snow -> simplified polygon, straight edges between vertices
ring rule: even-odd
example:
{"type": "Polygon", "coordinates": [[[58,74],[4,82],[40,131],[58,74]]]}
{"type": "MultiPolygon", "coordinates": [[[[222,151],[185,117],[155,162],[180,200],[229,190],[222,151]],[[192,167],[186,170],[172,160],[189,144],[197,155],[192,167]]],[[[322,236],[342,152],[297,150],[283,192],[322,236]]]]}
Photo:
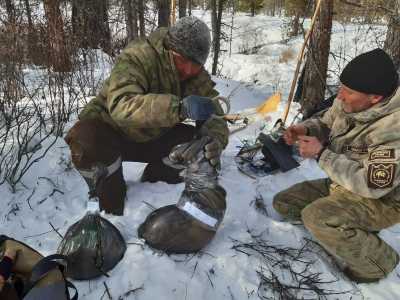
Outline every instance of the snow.
{"type": "MultiPolygon", "coordinates": [[[[285,173],[268,176],[255,180],[245,176],[237,170],[233,159],[244,139],[254,140],[261,129],[268,130],[273,122],[258,121],[244,130],[231,135],[228,147],[223,153],[220,182],[227,192],[227,210],[223,221],[214,239],[201,253],[194,255],[166,255],[150,248],[137,238],[137,228],[152,210],[149,204],[157,208],[166,205],[175,204],[184,188],[183,184],[171,185],[164,183],[141,183],[139,179],[145,164],[137,163],[123,163],[124,173],[128,188],[124,216],[120,217],[102,214],[120,230],[129,246],[123,259],[108,275],[94,280],[73,283],[79,288],[80,299],[101,299],[105,291],[105,282],[114,299],[258,299],[257,293],[260,280],[257,274],[262,263],[257,255],[248,256],[233,249],[234,241],[251,242],[251,234],[260,235],[274,245],[300,248],[309,235],[303,227],[283,222],[271,205],[273,196],[278,192],[298,182],[324,177],[324,173],[313,160],[304,160],[298,168],[285,173]],[[254,201],[257,195],[262,195],[269,215],[262,214],[254,208],[254,201]],[[137,288],[129,294],[125,293],[137,288]]],[[[0,185],[0,215],[1,233],[22,240],[46,255],[54,253],[60,241],[58,234],[52,229],[51,224],[62,234],[75,222],[84,215],[88,189],[78,172],[71,167],[68,148],[63,140],[59,139],[45,158],[31,168],[23,180],[24,186],[20,186],[16,193],[11,193],[6,184],[0,185]]],[[[232,112],[238,112],[257,105],[277,91],[281,91],[286,100],[302,38],[296,38],[286,43],[281,43],[282,18],[261,15],[251,18],[243,14],[235,15],[234,42],[231,55],[224,53],[221,77],[215,79],[219,93],[231,99],[232,112]],[[249,45],[265,44],[256,55],[237,54],[247,37],[249,45]],[[291,60],[281,61],[282,52],[292,50],[295,54],[291,60]]],[[[334,268],[321,252],[310,257],[310,261],[315,260],[312,271],[322,273],[323,280],[332,280],[337,276],[338,280],[328,286],[335,291],[352,291],[342,295],[327,296],[328,299],[400,299],[399,276],[400,266],[386,278],[375,284],[354,285],[334,268]]],[[[360,29],[357,25],[345,25],[335,24],[332,45],[332,49],[344,52],[347,58],[377,46],[370,42],[376,40],[372,34],[365,40],[357,39],[360,29]]],[[[400,252],[400,225],[381,231],[380,236],[400,252]]],[[[283,100],[278,110],[270,115],[271,121],[281,117],[286,104],[283,100]]],[[[289,122],[296,116],[298,107],[295,103],[289,115],[289,122]]],[[[331,62],[330,68],[337,73],[343,63],[331,62]]],[[[196,11],[197,15],[209,22],[209,14],[196,11]]],[[[379,26],[374,26],[376,33],[385,29],[379,26]]],[[[105,74],[103,68],[97,74],[105,74]]],[[[298,294],[308,299],[306,294],[298,294]]]]}

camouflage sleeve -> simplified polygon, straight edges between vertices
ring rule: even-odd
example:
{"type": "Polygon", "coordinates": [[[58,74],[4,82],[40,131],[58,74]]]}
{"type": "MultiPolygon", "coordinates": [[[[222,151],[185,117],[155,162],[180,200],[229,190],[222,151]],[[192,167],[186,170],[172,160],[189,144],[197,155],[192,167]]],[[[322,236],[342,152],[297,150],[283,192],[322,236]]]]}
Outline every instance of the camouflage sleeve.
{"type": "MultiPolygon", "coordinates": [[[[203,126],[204,127],[208,129],[209,135],[214,137],[218,139],[224,148],[227,146],[229,137],[229,130],[227,124],[227,122],[221,117],[225,114],[220,104],[216,101],[215,102],[216,112],[216,116],[212,117],[211,119],[207,120],[203,126]]],[[[218,94],[215,89],[211,90],[214,91],[210,96],[211,97],[215,97],[214,94],[216,93],[218,94]]]]}
{"type": "Polygon", "coordinates": [[[224,149],[227,146],[228,142],[229,135],[229,131],[225,120],[217,116],[214,116],[205,122],[202,127],[207,133],[207,135],[208,135],[215,138],[220,142],[224,149]]]}
{"type": "Polygon", "coordinates": [[[331,108],[324,113],[322,117],[318,118],[313,118],[309,119],[302,123],[308,130],[308,135],[317,137],[321,142],[327,142],[330,132],[332,125],[340,107],[339,101],[335,101],[331,108]]]}
{"type": "Polygon", "coordinates": [[[337,154],[328,149],[324,150],[319,160],[319,165],[328,175],[332,180],[350,191],[363,197],[377,199],[387,194],[400,185],[400,147],[395,147],[392,143],[375,147],[369,151],[368,156],[364,161],[355,161],[350,159],[343,154],[337,154]]]}
{"type": "Polygon", "coordinates": [[[132,128],[148,128],[171,127],[180,121],[179,116],[179,103],[180,99],[176,96],[171,94],[148,94],[149,87],[151,78],[149,68],[143,65],[142,61],[132,54],[122,53],[111,73],[109,81],[107,103],[108,109],[113,120],[123,131],[128,131],[132,128]]]}

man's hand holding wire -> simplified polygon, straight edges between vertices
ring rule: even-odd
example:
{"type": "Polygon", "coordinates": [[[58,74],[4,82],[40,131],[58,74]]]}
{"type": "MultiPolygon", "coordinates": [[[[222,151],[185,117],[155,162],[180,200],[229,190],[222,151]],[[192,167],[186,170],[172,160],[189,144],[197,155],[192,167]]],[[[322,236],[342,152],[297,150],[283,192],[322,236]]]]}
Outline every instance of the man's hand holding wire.
{"type": "Polygon", "coordinates": [[[293,125],[287,128],[285,132],[284,133],[283,137],[285,141],[288,145],[292,145],[296,143],[298,141],[298,137],[301,136],[305,136],[307,133],[307,129],[304,125],[298,124],[297,125],[293,125]]]}
{"type": "Polygon", "coordinates": [[[316,158],[318,159],[320,155],[324,148],[323,144],[318,140],[318,138],[311,136],[300,135],[299,137],[298,135],[298,143],[297,143],[299,150],[300,155],[305,158],[316,158]]]}

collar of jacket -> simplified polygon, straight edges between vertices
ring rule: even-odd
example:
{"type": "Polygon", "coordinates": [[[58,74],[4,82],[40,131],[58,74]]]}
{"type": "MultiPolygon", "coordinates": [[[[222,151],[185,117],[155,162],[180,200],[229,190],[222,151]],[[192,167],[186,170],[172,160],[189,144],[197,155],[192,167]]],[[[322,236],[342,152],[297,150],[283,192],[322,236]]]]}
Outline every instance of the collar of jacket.
{"type": "Polygon", "coordinates": [[[156,51],[159,55],[163,56],[167,49],[166,49],[164,41],[168,34],[168,29],[166,28],[159,28],[150,34],[147,38],[147,40],[150,44],[156,51]]]}
{"type": "MultiPolygon", "coordinates": [[[[151,33],[147,39],[148,42],[157,53],[162,61],[161,65],[169,72],[166,73],[172,75],[177,86],[175,90],[181,92],[181,86],[178,72],[175,66],[172,55],[171,56],[171,51],[166,48],[166,42],[165,42],[168,37],[168,28],[160,28],[155,31],[151,33]]],[[[176,96],[181,96],[180,94],[176,96]]]]}
{"type": "MultiPolygon", "coordinates": [[[[400,110],[400,88],[397,88],[393,94],[382,101],[366,110],[360,112],[354,113],[344,113],[346,117],[359,123],[369,123],[373,121],[400,110]]],[[[342,108],[342,104],[341,105],[342,108]]]]}

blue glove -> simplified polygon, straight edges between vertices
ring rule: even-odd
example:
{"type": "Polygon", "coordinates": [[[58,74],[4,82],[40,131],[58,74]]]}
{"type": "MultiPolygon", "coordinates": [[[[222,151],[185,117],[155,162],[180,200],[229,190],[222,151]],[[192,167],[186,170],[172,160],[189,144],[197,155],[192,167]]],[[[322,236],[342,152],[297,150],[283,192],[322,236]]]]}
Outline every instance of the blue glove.
{"type": "Polygon", "coordinates": [[[188,118],[197,121],[201,121],[209,119],[216,111],[215,106],[211,98],[194,95],[190,95],[182,99],[181,108],[181,117],[184,119],[188,118]]]}

